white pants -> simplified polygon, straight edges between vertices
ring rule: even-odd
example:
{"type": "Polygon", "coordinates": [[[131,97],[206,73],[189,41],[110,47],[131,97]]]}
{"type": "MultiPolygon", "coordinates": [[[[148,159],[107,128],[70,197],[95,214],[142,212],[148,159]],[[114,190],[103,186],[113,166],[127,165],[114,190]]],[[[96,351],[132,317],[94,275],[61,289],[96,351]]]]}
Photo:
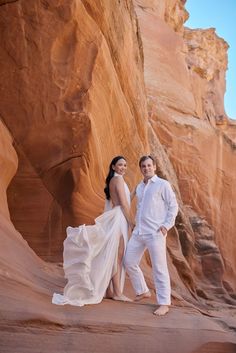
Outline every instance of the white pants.
{"type": "Polygon", "coordinates": [[[166,236],[159,232],[155,234],[133,234],[130,239],[126,250],[125,261],[125,266],[137,296],[138,295],[143,294],[149,290],[145,281],[144,276],[139,266],[142,257],[145,250],[148,249],[151,259],[154,283],[156,291],[157,301],[159,305],[170,305],[171,301],[171,296],[170,279],[167,265],[166,252],[166,236]]]}

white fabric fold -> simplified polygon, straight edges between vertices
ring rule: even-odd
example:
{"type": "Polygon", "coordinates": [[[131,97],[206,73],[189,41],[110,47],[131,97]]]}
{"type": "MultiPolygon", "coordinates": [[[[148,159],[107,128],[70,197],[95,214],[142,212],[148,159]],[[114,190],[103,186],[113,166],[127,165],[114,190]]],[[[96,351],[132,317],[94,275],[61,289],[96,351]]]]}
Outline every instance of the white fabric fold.
{"type": "MultiPolygon", "coordinates": [[[[64,242],[63,263],[64,272],[68,282],[64,289],[64,295],[54,293],[52,300],[53,304],[62,305],[69,304],[71,305],[82,306],[86,304],[96,304],[102,301],[111,279],[117,270],[117,260],[120,237],[123,236],[125,250],[128,239],[128,225],[120,206],[116,206],[105,212],[95,219],[95,225],[82,225],[78,227],[67,227],[67,237],[64,242]]],[[[125,277],[124,267],[122,267],[121,282],[121,291],[123,292],[125,277]]],[[[124,182],[127,198],[130,203],[130,194],[127,186],[124,182]]]]}

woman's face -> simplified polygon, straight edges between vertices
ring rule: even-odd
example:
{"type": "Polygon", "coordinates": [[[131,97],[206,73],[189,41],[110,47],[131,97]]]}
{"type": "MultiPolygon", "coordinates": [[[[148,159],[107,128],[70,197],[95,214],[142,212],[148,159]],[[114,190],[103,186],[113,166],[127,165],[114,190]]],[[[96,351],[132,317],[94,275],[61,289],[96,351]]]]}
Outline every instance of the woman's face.
{"type": "Polygon", "coordinates": [[[125,173],[127,168],[127,164],[125,160],[122,158],[123,159],[119,159],[116,163],[116,164],[112,166],[113,170],[118,174],[122,175],[122,177],[125,173]]]}

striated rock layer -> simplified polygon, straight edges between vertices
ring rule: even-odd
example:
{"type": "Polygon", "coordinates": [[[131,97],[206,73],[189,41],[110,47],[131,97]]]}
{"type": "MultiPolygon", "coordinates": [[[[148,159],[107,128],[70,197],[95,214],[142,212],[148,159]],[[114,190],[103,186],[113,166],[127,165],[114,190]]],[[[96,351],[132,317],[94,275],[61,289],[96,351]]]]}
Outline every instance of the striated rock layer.
{"type": "Polygon", "coordinates": [[[19,1],[1,6],[1,51],[0,55],[1,69],[1,116],[14,138],[14,143],[19,159],[19,166],[17,174],[8,191],[9,205],[13,222],[33,249],[42,257],[53,260],[61,258],[62,246],[66,225],[90,222],[101,211],[103,204],[103,187],[105,175],[111,158],[117,154],[126,154],[130,167],[129,181],[137,179],[133,171],[138,157],[146,149],[147,143],[145,120],[146,116],[145,93],[142,69],[143,65],[137,21],[131,1],[112,4],[104,6],[103,2],[85,1],[19,1]]]}
{"type": "MultiPolygon", "coordinates": [[[[192,30],[182,27],[189,15],[184,7],[185,0],[159,0],[116,1],[72,0],[66,1],[23,0],[19,1],[0,1],[1,66],[0,81],[1,98],[0,121],[0,229],[1,237],[0,266],[1,348],[3,352],[12,352],[21,344],[22,353],[29,351],[29,341],[39,350],[77,352],[79,344],[82,351],[125,351],[134,352],[146,350],[157,353],[224,351],[233,352],[235,348],[236,305],[235,214],[235,123],[227,117],[224,110],[225,72],[227,65],[227,43],[216,35],[214,29],[192,30]],[[105,175],[111,158],[117,154],[125,154],[129,168],[127,179],[132,189],[140,178],[136,164],[141,154],[151,152],[158,159],[158,174],[171,181],[179,202],[180,209],[175,226],[168,235],[168,261],[171,275],[173,304],[177,306],[161,321],[151,315],[155,305],[154,295],[145,305],[117,303],[106,300],[99,306],[81,308],[67,307],[59,308],[51,304],[52,292],[61,291],[65,283],[61,266],[47,262],[61,260],[65,227],[69,224],[89,223],[102,211],[104,202],[103,188],[105,175]],[[156,340],[157,331],[159,335],[158,347],[156,340]],[[196,335],[196,326],[201,328],[196,335]]],[[[148,284],[153,292],[150,260],[147,254],[141,262],[148,284]]],[[[126,294],[134,296],[127,280],[126,294]]]]}
{"type": "MultiPolygon", "coordinates": [[[[153,142],[157,137],[163,146],[171,162],[175,172],[182,201],[185,206],[184,213],[190,222],[193,234],[189,233],[190,240],[179,232],[182,253],[190,265],[192,270],[191,281],[198,283],[208,291],[212,289],[216,293],[228,296],[235,294],[236,284],[235,278],[236,270],[235,254],[236,244],[234,235],[236,224],[236,220],[234,216],[236,206],[235,201],[236,197],[234,185],[235,181],[235,145],[227,131],[233,131],[231,124],[224,111],[223,98],[225,87],[225,72],[227,65],[227,43],[216,35],[214,29],[202,30],[178,29],[163,18],[163,13],[157,8],[153,8],[148,1],[137,1],[136,5],[144,51],[145,65],[144,70],[147,93],[150,128],[153,136],[153,142]],[[206,223],[207,227],[201,233],[202,240],[198,239],[199,228],[196,224],[206,223]],[[196,274],[201,279],[195,279],[196,274]]],[[[153,149],[154,154],[156,149],[154,142],[153,149]]],[[[164,5],[169,6],[167,1],[164,5]]]]}

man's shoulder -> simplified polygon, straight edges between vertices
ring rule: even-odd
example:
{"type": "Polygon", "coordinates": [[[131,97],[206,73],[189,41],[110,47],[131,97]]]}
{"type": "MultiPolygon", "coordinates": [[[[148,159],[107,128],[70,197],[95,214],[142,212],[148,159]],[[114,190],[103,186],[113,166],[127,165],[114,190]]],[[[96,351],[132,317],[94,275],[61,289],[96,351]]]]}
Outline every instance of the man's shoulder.
{"type": "Polygon", "coordinates": [[[142,186],[143,185],[143,181],[141,181],[137,184],[136,189],[136,190],[142,186]]]}
{"type": "Polygon", "coordinates": [[[155,174],[154,180],[156,183],[164,185],[166,184],[170,184],[168,183],[170,182],[165,179],[156,175],[155,174]]]}
{"type": "Polygon", "coordinates": [[[163,184],[169,184],[169,181],[163,178],[157,176],[158,181],[163,184]]]}
{"type": "Polygon", "coordinates": [[[172,187],[171,186],[171,185],[169,181],[163,178],[157,176],[156,180],[156,184],[164,190],[164,189],[172,187]]]}

